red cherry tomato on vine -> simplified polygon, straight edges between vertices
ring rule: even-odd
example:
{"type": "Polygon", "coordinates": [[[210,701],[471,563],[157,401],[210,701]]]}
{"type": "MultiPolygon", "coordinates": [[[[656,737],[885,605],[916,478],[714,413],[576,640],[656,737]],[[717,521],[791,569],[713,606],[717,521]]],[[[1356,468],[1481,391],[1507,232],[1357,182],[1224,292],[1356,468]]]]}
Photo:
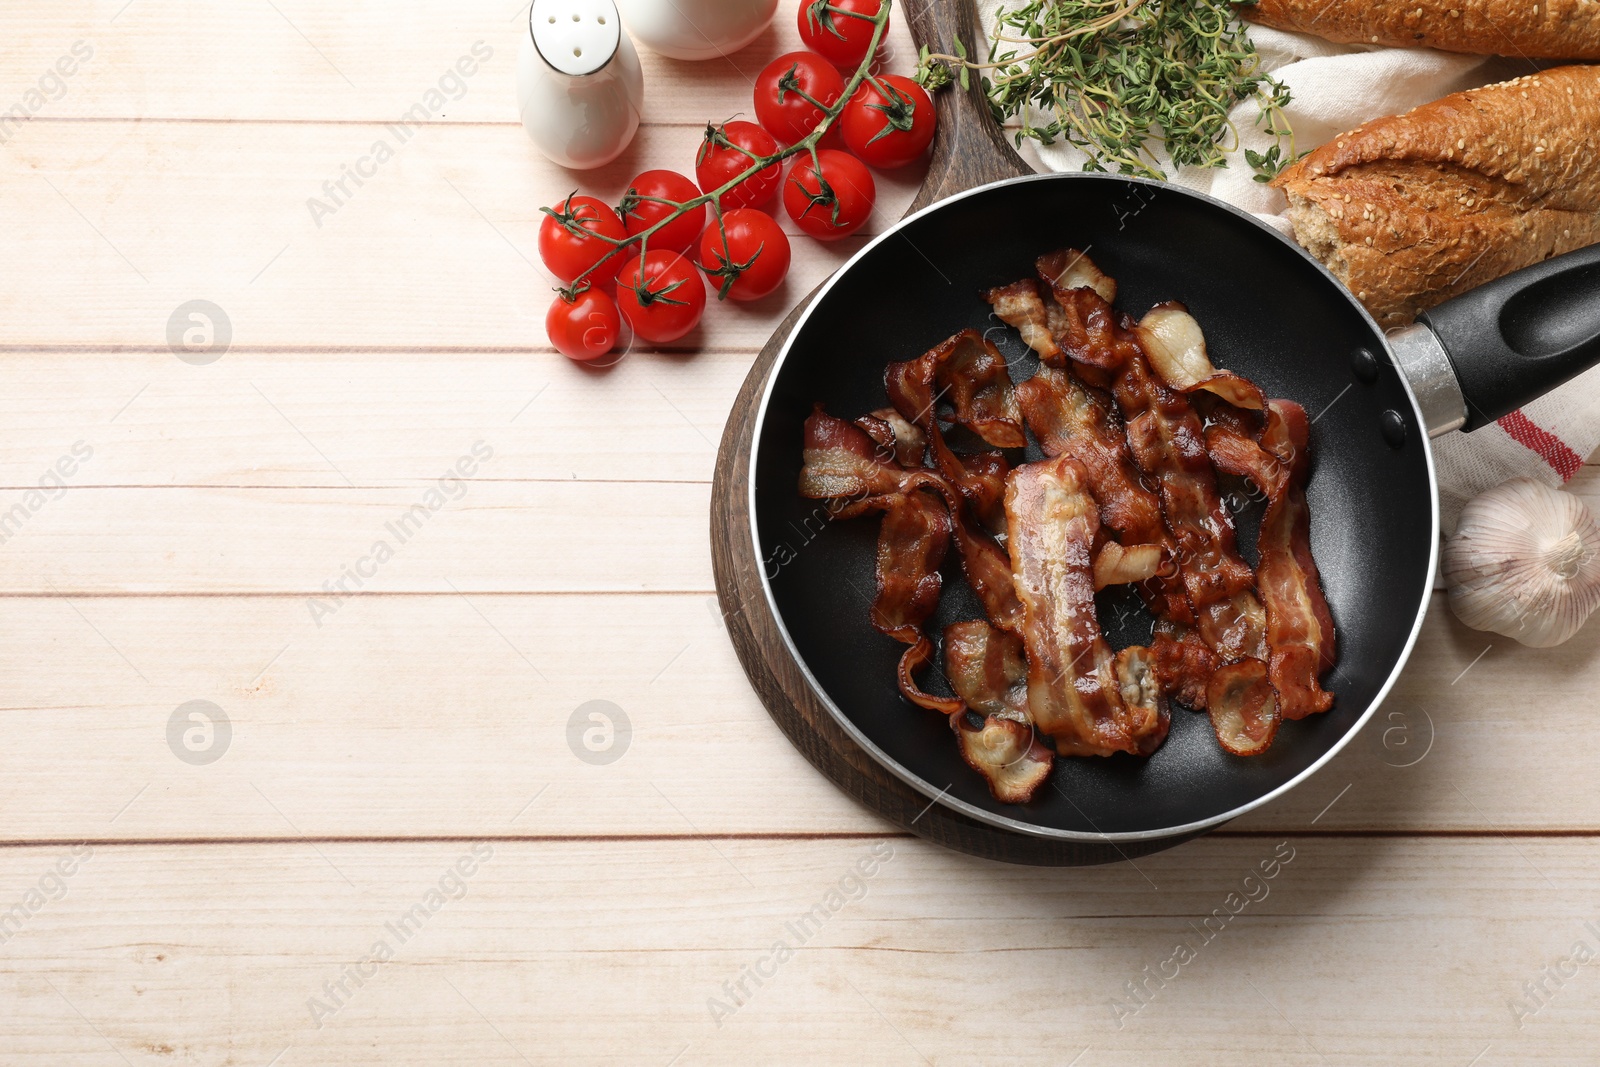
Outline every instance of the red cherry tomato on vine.
{"type": "Polygon", "coordinates": [[[783,200],[786,211],[804,232],[820,240],[831,240],[845,236],[859,229],[870,217],[875,199],[875,183],[869,170],[856,158],[844,152],[824,149],[815,153],[821,168],[820,180],[811,155],[802,154],[784,181],[783,200]]]}
{"type": "MultiPolygon", "coordinates": [[[[699,197],[702,191],[687,176],[671,170],[649,170],[635,177],[624,194],[617,213],[621,216],[629,236],[640,233],[676,210],[676,205],[699,197]]],[[[648,249],[683,252],[693,245],[705,223],[708,208],[703,204],[650,235],[648,249]]]]}
{"type": "MultiPolygon", "coordinates": [[[[735,178],[759,159],[770,156],[778,151],[778,145],[771,133],[756,124],[746,121],[731,121],[719,126],[709,125],[696,156],[696,177],[702,190],[709,193],[735,178]]],[[[781,166],[775,163],[754,174],[722,195],[719,200],[721,208],[758,207],[768,203],[776,192],[781,179],[781,166]]]]}
{"type": "Polygon", "coordinates": [[[683,255],[665,250],[652,249],[642,256],[636,256],[623,267],[618,277],[618,305],[622,315],[639,338],[654,343],[671,342],[689,332],[701,318],[707,300],[704,282],[694,264],[683,255]]]}
{"type": "Polygon", "coordinates": [[[904,166],[918,159],[932,141],[937,120],[933,102],[924,89],[913,80],[899,75],[885,75],[876,77],[876,83],[864,81],[846,105],[839,118],[845,143],[851,152],[871,166],[882,169],[892,169],[904,166]]]}
{"type": "MultiPolygon", "coordinates": [[[[791,145],[811,133],[824,116],[824,108],[831,107],[843,93],[844,81],[832,65],[814,53],[797,51],[780,56],[767,66],[757,78],[754,93],[755,112],[761,125],[782,145],[791,145]]],[[[837,124],[828,133],[832,137],[837,124]]]]}
{"type": "Polygon", "coordinates": [[[604,292],[590,287],[570,302],[559,293],[548,311],[545,322],[548,338],[558,351],[575,361],[586,362],[599,358],[614,347],[621,330],[621,317],[616,303],[604,292]]]}
{"type": "Polygon", "coordinates": [[[783,281],[791,262],[790,241],[773,218],[756,209],[740,208],[724,212],[721,230],[714,221],[702,235],[700,245],[700,264],[718,290],[718,297],[741,301],[756,300],[773,292],[783,281]]]}
{"type": "MultiPolygon", "coordinates": [[[[539,254],[546,267],[563,283],[571,283],[616,246],[600,238],[624,239],[628,233],[614,211],[601,200],[590,196],[569,195],[564,202],[551,210],[555,214],[545,214],[540,225],[538,240],[539,254]],[[585,232],[579,233],[568,227],[576,227],[585,232]]],[[[587,276],[586,280],[596,287],[613,279],[626,257],[620,254],[612,257],[587,276]]]]}
{"type": "Polygon", "coordinates": [[[871,43],[874,27],[871,20],[878,14],[882,0],[801,0],[798,15],[798,25],[803,44],[840,67],[853,70],[861,64],[871,43]]]}

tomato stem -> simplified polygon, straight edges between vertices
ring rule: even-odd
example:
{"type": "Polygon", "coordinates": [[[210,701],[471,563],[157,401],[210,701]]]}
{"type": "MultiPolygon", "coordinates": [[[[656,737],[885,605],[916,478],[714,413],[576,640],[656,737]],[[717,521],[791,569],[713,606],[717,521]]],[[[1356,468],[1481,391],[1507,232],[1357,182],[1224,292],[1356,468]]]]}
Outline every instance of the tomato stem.
{"type": "MultiPolygon", "coordinates": [[[[800,152],[810,152],[819,185],[819,196],[824,193],[834,204],[833,217],[837,224],[838,204],[822,176],[816,153],[816,146],[832,126],[862,81],[868,77],[889,19],[893,0],[882,0],[876,14],[872,16],[836,8],[822,0],[816,0],[808,10],[842,15],[870,21],[874,24],[872,37],[863,59],[846,83],[843,91],[833,105],[821,107],[825,116],[806,137],[768,156],[758,158],[746,169],[719,187],[682,202],[663,200],[657,202],[677,205],[673,210],[645,229],[622,240],[607,238],[583,229],[580,235],[599,238],[612,245],[611,249],[560,292],[582,292],[578,287],[590,273],[612,257],[638,242],[642,255],[649,236],[683,216],[707,204],[718,205],[722,196],[748,179],[800,152]]],[[[560,219],[560,214],[547,207],[544,212],[560,219]]],[[[659,294],[648,294],[654,299],[663,299],[659,294]]],[[[708,123],[708,130],[716,128],[708,123]]]]}
{"type": "Polygon", "coordinates": [[[785,92],[791,92],[820,110],[826,111],[828,106],[811,96],[801,88],[797,77],[798,63],[796,63],[784,74],[780,78],[777,84],[779,104],[783,103],[785,92]]]}

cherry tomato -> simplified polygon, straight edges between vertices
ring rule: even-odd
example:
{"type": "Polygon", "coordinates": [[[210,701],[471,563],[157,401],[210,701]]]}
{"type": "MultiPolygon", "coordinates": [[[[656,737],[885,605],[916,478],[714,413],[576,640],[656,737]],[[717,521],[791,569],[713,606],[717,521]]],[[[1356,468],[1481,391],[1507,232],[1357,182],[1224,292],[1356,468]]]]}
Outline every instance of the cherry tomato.
{"type": "MultiPolygon", "coordinates": [[[[843,93],[844,83],[837,70],[815,53],[793,52],[778,57],[761,72],[756,81],[754,100],[755,111],[760,124],[782,145],[791,145],[811,133],[824,116],[824,108],[831,107],[843,93]]],[[[829,131],[830,137],[837,128],[837,123],[829,131]]]]}
{"type": "MultiPolygon", "coordinates": [[[[616,247],[601,237],[623,240],[628,234],[615,212],[601,200],[590,196],[569,195],[563,203],[546,214],[541,222],[538,238],[539,253],[546,267],[563,283],[570,283],[616,247]],[[568,226],[574,226],[594,236],[577,233],[568,226]]],[[[611,257],[585,279],[596,286],[612,280],[627,257],[621,254],[611,257]]]]}
{"type": "MultiPolygon", "coordinates": [[[[778,144],[770,133],[755,123],[744,121],[731,121],[720,126],[708,125],[696,157],[696,176],[701,188],[708,193],[718,188],[749,168],[758,159],[778,152],[778,144]]],[[[777,191],[781,178],[781,166],[775,163],[751,176],[721,196],[719,202],[722,208],[759,207],[769,202],[777,191]]]]}
{"type": "Polygon", "coordinates": [[[785,179],[783,190],[784,208],[805,233],[822,240],[831,240],[845,236],[859,229],[870,217],[875,199],[875,183],[869,170],[856,158],[844,152],[824,149],[815,153],[821,169],[820,179],[810,154],[802,154],[785,179]]]}
{"type": "Polygon", "coordinates": [[[798,15],[798,28],[804,44],[836,65],[853,71],[865,57],[871,43],[874,27],[871,21],[878,13],[882,0],[801,0],[798,15]]]}
{"type": "MultiPolygon", "coordinates": [[[[681,203],[700,197],[701,191],[687,176],[671,170],[649,170],[635,177],[624,194],[617,212],[621,217],[629,236],[640,233],[676,210],[671,202],[681,203]]],[[[649,237],[649,249],[682,252],[692,247],[705,223],[708,208],[702,204],[654,233],[649,237]]]]}
{"type": "Polygon", "coordinates": [[[604,292],[590,287],[571,301],[559,293],[547,312],[546,329],[549,340],[565,356],[579,362],[587,362],[602,356],[613,348],[621,331],[621,317],[615,301],[604,292]]]}
{"type": "Polygon", "coordinates": [[[636,256],[623,267],[618,278],[618,303],[622,315],[639,338],[654,343],[671,342],[689,332],[701,318],[707,300],[705,286],[693,263],[683,255],[665,250],[652,249],[642,256],[636,256]]]}
{"type": "Polygon", "coordinates": [[[707,227],[700,241],[700,260],[702,267],[719,288],[718,297],[742,301],[756,300],[771,293],[782,283],[791,262],[790,241],[773,218],[755,209],[739,208],[724,212],[720,231],[715,221],[707,227]]]}
{"type": "Polygon", "coordinates": [[[930,144],[935,132],[936,114],[932,99],[914,80],[898,75],[877,76],[877,85],[865,80],[846,105],[839,118],[845,143],[851,152],[871,166],[883,169],[902,167],[918,159],[930,144]]]}

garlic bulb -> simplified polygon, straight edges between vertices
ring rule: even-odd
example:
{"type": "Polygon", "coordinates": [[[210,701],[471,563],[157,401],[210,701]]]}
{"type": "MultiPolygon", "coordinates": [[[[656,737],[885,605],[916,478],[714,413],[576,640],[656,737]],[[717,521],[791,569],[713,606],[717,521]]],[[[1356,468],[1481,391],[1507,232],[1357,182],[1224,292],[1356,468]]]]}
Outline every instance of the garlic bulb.
{"type": "Polygon", "coordinates": [[[1450,603],[1457,617],[1469,627],[1498,633],[1533,647],[1550,647],[1567,641],[1600,605],[1600,525],[1582,500],[1530,479],[1518,478],[1479,494],[1464,508],[1455,534],[1445,542],[1443,564],[1450,603]]]}

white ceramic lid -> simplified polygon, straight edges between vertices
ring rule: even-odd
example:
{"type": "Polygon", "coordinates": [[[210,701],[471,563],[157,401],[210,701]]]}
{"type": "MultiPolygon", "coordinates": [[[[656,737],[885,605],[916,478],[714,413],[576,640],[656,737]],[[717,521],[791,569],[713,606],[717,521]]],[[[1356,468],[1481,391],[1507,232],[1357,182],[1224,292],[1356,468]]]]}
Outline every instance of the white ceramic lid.
{"type": "Polygon", "coordinates": [[[545,61],[560,72],[574,76],[591,74],[606,64],[615,53],[620,43],[621,21],[613,0],[533,0],[530,11],[530,25],[534,43],[545,61]]]}

